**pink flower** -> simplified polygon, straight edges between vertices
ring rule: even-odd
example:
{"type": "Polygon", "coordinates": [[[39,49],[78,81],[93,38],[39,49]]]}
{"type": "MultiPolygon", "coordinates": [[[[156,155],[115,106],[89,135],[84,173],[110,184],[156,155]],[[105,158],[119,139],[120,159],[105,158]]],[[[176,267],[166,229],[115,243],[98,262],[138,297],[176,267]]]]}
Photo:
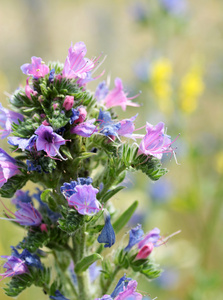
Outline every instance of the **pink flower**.
{"type": "Polygon", "coordinates": [[[20,172],[17,165],[16,164],[16,160],[7,154],[4,150],[0,148],[0,189],[8,180],[8,179],[20,173],[20,172]]]}
{"type": "Polygon", "coordinates": [[[77,118],[74,122],[74,124],[76,123],[80,123],[84,122],[85,118],[86,120],[87,113],[86,109],[83,107],[79,107],[78,109],[79,115],[78,120],[77,118]]]}
{"type": "Polygon", "coordinates": [[[6,137],[11,133],[12,129],[12,123],[19,124],[19,120],[22,121],[24,120],[23,115],[20,114],[13,111],[11,111],[3,107],[0,102],[0,126],[4,129],[0,130],[1,136],[2,139],[6,137]]]}
{"type": "Polygon", "coordinates": [[[136,292],[137,284],[138,283],[134,280],[130,280],[126,288],[124,286],[124,291],[119,293],[117,297],[115,297],[115,300],[129,300],[127,299],[136,300],[140,300],[142,299],[142,295],[136,292]]]}
{"type": "Polygon", "coordinates": [[[25,92],[27,97],[31,100],[32,100],[31,95],[31,94],[35,96],[38,94],[36,90],[35,92],[29,85],[29,76],[26,81],[25,92]]]}
{"type": "Polygon", "coordinates": [[[65,62],[63,72],[63,77],[70,78],[85,79],[87,76],[88,72],[90,72],[95,66],[95,61],[97,60],[91,60],[87,58],[83,57],[86,55],[87,51],[86,47],[84,43],[85,42],[78,42],[73,46],[71,42],[71,46],[68,51],[68,55],[65,62]]]}
{"type": "Polygon", "coordinates": [[[73,107],[74,101],[74,97],[72,96],[68,96],[68,94],[65,98],[63,105],[63,106],[67,112],[69,110],[73,107]]]}
{"type": "Polygon", "coordinates": [[[139,146],[139,149],[138,154],[152,155],[153,156],[161,160],[163,153],[173,152],[173,149],[170,147],[172,143],[170,137],[168,136],[164,133],[164,126],[165,126],[163,122],[159,122],[158,124],[154,126],[148,123],[147,122],[146,129],[147,133],[146,134],[143,138],[139,146]]]}
{"type": "Polygon", "coordinates": [[[153,243],[149,242],[149,243],[143,246],[138,253],[136,257],[136,259],[145,259],[150,255],[153,250],[154,246],[153,247],[153,243]]]}
{"type": "Polygon", "coordinates": [[[121,106],[124,112],[126,110],[126,106],[131,106],[138,107],[139,105],[140,104],[134,103],[131,100],[137,97],[138,95],[135,96],[130,98],[127,98],[127,92],[126,94],[123,90],[123,86],[122,81],[120,78],[116,78],[115,81],[115,88],[109,92],[105,98],[102,102],[104,103],[107,108],[118,106],[121,106]]]}
{"type": "Polygon", "coordinates": [[[21,67],[22,72],[27,75],[31,75],[35,78],[37,79],[41,77],[43,77],[49,73],[49,67],[43,63],[42,59],[39,57],[35,57],[34,55],[31,59],[31,64],[23,64],[21,67]]]}

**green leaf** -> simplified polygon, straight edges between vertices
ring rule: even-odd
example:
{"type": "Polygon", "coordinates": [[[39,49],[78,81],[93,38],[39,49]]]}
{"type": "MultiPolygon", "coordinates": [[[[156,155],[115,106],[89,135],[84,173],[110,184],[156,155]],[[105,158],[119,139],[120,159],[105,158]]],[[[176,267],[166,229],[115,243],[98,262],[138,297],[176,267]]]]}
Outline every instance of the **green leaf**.
{"type": "Polygon", "coordinates": [[[53,190],[51,189],[47,189],[42,192],[40,197],[43,202],[48,203],[48,198],[50,194],[53,190]]]}
{"type": "Polygon", "coordinates": [[[83,258],[81,261],[76,264],[75,268],[75,272],[78,274],[81,274],[79,273],[83,272],[88,269],[90,265],[94,263],[96,261],[100,259],[102,260],[103,258],[102,256],[96,253],[93,254],[83,258]]]}
{"type": "Polygon", "coordinates": [[[138,205],[138,201],[135,201],[119,218],[114,222],[113,226],[115,233],[118,233],[128,222],[135,211],[138,205]]]}
{"type": "Polygon", "coordinates": [[[58,220],[58,226],[61,230],[66,232],[71,235],[72,234],[74,234],[77,229],[83,224],[84,220],[83,216],[78,213],[75,209],[65,208],[67,207],[62,207],[61,213],[63,217],[58,220]]]}
{"type": "Polygon", "coordinates": [[[126,187],[124,186],[119,186],[115,188],[114,189],[107,192],[102,198],[102,203],[105,203],[112,197],[120,191],[126,187]]]}
{"type": "Polygon", "coordinates": [[[14,193],[18,190],[22,188],[26,183],[28,181],[28,177],[24,175],[16,175],[8,179],[8,181],[2,186],[0,190],[0,194],[2,197],[9,198],[13,197],[14,193]]]}

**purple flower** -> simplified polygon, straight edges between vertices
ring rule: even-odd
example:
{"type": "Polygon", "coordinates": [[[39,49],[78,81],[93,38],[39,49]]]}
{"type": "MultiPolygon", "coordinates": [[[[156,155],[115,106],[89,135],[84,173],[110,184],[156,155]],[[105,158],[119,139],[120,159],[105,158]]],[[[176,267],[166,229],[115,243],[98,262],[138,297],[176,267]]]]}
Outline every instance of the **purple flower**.
{"type": "Polygon", "coordinates": [[[120,121],[120,125],[121,125],[117,132],[119,136],[120,135],[128,138],[132,138],[134,139],[133,135],[132,135],[135,129],[135,127],[134,123],[133,123],[138,115],[138,114],[129,119],[125,119],[120,121]]]}
{"type": "Polygon", "coordinates": [[[140,300],[142,299],[142,295],[136,292],[137,284],[138,283],[134,280],[130,280],[126,288],[124,288],[124,291],[120,293],[119,294],[115,299],[116,300],[140,300]]]}
{"type": "Polygon", "coordinates": [[[121,106],[124,112],[126,110],[126,106],[131,106],[138,107],[139,105],[139,104],[131,102],[131,100],[137,97],[139,95],[129,98],[127,98],[127,94],[123,91],[123,86],[122,81],[120,78],[116,78],[115,81],[115,88],[109,92],[105,98],[102,102],[106,105],[107,108],[109,108],[117,106],[121,106]]]}
{"type": "Polygon", "coordinates": [[[93,124],[95,121],[95,119],[93,119],[79,124],[74,127],[71,128],[70,132],[81,136],[84,137],[89,137],[97,131],[97,127],[94,125],[93,124]]]}
{"type": "Polygon", "coordinates": [[[16,205],[17,208],[21,208],[20,203],[20,202],[24,203],[28,203],[32,204],[32,199],[30,195],[29,197],[29,191],[23,192],[25,191],[19,190],[17,190],[15,194],[15,197],[10,201],[15,205],[16,205]]]}
{"type": "Polygon", "coordinates": [[[49,73],[49,67],[43,63],[42,59],[40,57],[36,57],[34,56],[32,57],[31,58],[31,64],[23,64],[21,67],[22,72],[27,75],[31,75],[35,78],[37,79],[43,77],[49,73]]]}
{"type": "Polygon", "coordinates": [[[142,240],[138,243],[138,247],[139,249],[143,247],[145,245],[149,243],[153,243],[155,246],[156,244],[161,237],[160,236],[160,230],[157,228],[155,228],[153,229],[145,236],[143,240],[142,240]]]}
{"type": "Polygon", "coordinates": [[[63,72],[63,77],[70,78],[79,78],[84,79],[87,77],[87,73],[91,71],[94,67],[95,65],[95,61],[84,58],[87,52],[86,46],[85,46],[84,42],[78,42],[73,46],[71,42],[71,46],[68,51],[68,55],[65,62],[63,72]]]}
{"type": "Polygon", "coordinates": [[[8,142],[9,144],[14,146],[18,145],[18,148],[22,149],[22,151],[27,150],[29,150],[29,152],[34,145],[37,137],[36,135],[32,135],[29,139],[26,139],[18,137],[12,136],[14,137],[8,137],[8,142]]]}
{"type": "Polygon", "coordinates": [[[124,276],[120,278],[114,290],[111,295],[112,298],[114,298],[119,295],[120,292],[124,292],[123,291],[128,285],[128,284],[131,280],[131,278],[127,278],[125,274],[124,275],[124,276]]]}
{"type": "Polygon", "coordinates": [[[40,125],[35,132],[38,136],[36,140],[36,143],[37,151],[43,150],[47,153],[49,157],[53,157],[54,156],[59,155],[60,158],[64,159],[59,152],[59,148],[60,146],[65,144],[65,140],[59,135],[54,132],[53,133],[53,128],[50,126],[40,125]]]}
{"type": "Polygon", "coordinates": [[[7,154],[4,150],[0,148],[0,189],[8,180],[8,179],[20,173],[20,172],[17,165],[16,164],[16,160],[7,154]]]}
{"type": "Polygon", "coordinates": [[[69,198],[70,197],[75,193],[77,192],[76,187],[78,185],[88,185],[92,184],[93,181],[92,178],[88,177],[86,178],[81,177],[77,178],[77,181],[71,181],[70,183],[66,183],[66,182],[61,186],[60,190],[62,194],[63,194],[65,198],[69,198]]]}
{"type": "Polygon", "coordinates": [[[128,252],[134,245],[140,242],[143,238],[144,233],[142,229],[141,228],[141,224],[139,224],[134,228],[132,228],[129,232],[129,242],[127,246],[126,246],[124,250],[128,252]]]}
{"type": "Polygon", "coordinates": [[[91,185],[87,185],[83,184],[85,185],[77,185],[75,188],[77,192],[67,199],[70,206],[74,206],[79,213],[83,215],[93,215],[100,211],[100,202],[96,199],[96,195],[99,191],[91,185]]]}
{"type": "Polygon", "coordinates": [[[32,254],[26,249],[25,248],[21,254],[13,247],[10,248],[12,248],[12,252],[11,256],[1,256],[2,258],[6,258],[7,262],[2,266],[7,269],[5,273],[1,274],[0,275],[4,277],[2,278],[10,277],[23,274],[29,272],[28,266],[43,269],[40,260],[38,256],[34,254],[32,254]]]}
{"type": "Polygon", "coordinates": [[[185,0],[159,0],[160,3],[166,11],[175,15],[177,15],[181,14],[185,12],[187,7],[187,4],[185,0]]]}
{"type": "Polygon", "coordinates": [[[98,237],[97,241],[100,243],[105,243],[104,248],[108,247],[110,248],[115,242],[115,233],[110,221],[110,215],[108,211],[106,210],[105,209],[104,214],[105,226],[103,228],[99,236],[98,237]]]}
{"type": "Polygon", "coordinates": [[[22,121],[24,120],[23,115],[22,115],[19,113],[14,112],[7,109],[2,106],[0,102],[0,126],[4,129],[0,130],[1,136],[2,139],[6,137],[11,133],[12,129],[12,123],[19,124],[19,120],[22,121]]]}
{"type": "Polygon", "coordinates": [[[137,284],[137,282],[136,281],[131,279],[132,278],[127,278],[126,279],[125,274],[119,281],[115,288],[115,289],[111,295],[105,295],[101,298],[94,299],[97,300],[113,300],[111,299],[118,300],[140,300],[142,299],[142,295],[136,292],[137,284]]]}
{"type": "Polygon", "coordinates": [[[69,299],[65,297],[57,290],[55,292],[55,296],[50,296],[51,299],[56,300],[69,300],[69,299]]]}
{"type": "Polygon", "coordinates": [[[93,283],[101,273],[102,268],[99,266],[97,266],[97,262],[94,262],[94,263],[90,265],[89,270],[88,268],[89,272],[90,282],[93,283]]]}
{"type": "Polygon", "coordinates": [[[7,259],[7,261],[3,266],[6,270],[4,273],[0,274],[3,278],[10,277],[23,274],[29,272],[28,268],[25,263],[25,261],[13,255],[9,256],[0,256],[3,258],[7,259]]]}
{"type": "Polygon", "coordinates": [[[163,122],[159,122],[158,124],[154,126],[148,123],[147,122],[146,129],[147,133],[146,134],[143,138],[139,146],[139,149],[138,154],[140,154],[151,155],[161,160],[163,153],[167,153],[169,152],[173,153],[173,149],[170,147],[172,143],[170,137],[165,134],[164,131],[164,126],[165,126],[163,122]]]}
{"type": "Polygon", "coordinates": [[[19,210],[14,213],[13,213],[3,204],[7,211],[9,211],[15,218],[16,219],[10,218],[12,217],[6,216],[9,218],[0,218],[2,219],[14,221],[18,223],[23,226],[38,226],[41,224],[42,218],[41,214],[35,209],[31,203],[29,203],[19,202],[18,204],[20,208],[19,210]]]}

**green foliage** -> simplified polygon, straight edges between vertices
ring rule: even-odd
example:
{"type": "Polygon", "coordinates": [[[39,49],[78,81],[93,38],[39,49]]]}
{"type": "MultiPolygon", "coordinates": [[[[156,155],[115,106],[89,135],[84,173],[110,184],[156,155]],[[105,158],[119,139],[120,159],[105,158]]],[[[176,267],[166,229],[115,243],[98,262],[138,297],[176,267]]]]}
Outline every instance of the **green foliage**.
{"type": "Polygon", "coordinates": [[[136,170],[140,170],[148,176],[151,180],[156,181],[161,177],[167,173],[169,171],[165,168],[162,168],[161,161],[154,157],[148,157],[144,155],[139,155],[141,156],[138,156],[133,165],[136,169],[136,170]]]}
{"type": "Polygon", "coordinates": [[[29,138],[33,135],[35,130],[39,127],[40,124],[34,121],[33,119],[28,118],[23,121],[24,122],[19,121],[19,124],[13,124],[13,134],[16,136],[27,139],[28,138],[29,138]]]}
{"type": "Polygon", "coordinates": [[[129,265],[132,269],[135,272],[139,272],[145,276],[149,279],[153,279],[159,277],[162,270],[158,267],[160,266],[156,264],[148,259],[135,259],[137,254],[133,255],[134,256],[129,257],[129,265]]]}
{"type": "Polygon", "coordinates": [[[63,217],[58,220],[58,227],[63,231],[71,235],[72,234],[74,234],[77,229],[79,229],[80,226],[83,225],[84,221],[84,217],[78,213],[75,209],[70,209],[63,206],[61,210],[61,213],[63,217]]]}
{"type": "Polygon", "coordinates": [[[118,233],[128,222],[135,211],[138,205],[138,201],[135,201],[126,211],[122,213],[122,214],[113,224],[113,226],[115,233],[118,233]]]}
{"type": "Polygon", "coordinates": [[[75,272],[78,274],[83,272],[87,270],[91,264],[92,264],[96,261],[100,259],[101,261],[103,258],[103,257],[97,253],[93,253],[95,254],[92,254],[83,258],[83,259],[76,264],[75,268],[75,272]]]}
{"type": "Polygon", "coordinates": [[[21,248],[26,249],[33,253],[33,252],[37,251],[38,248],[42,248],[44,246],[49,247],[47,248],[54,249],[59,251],[64,250],[64,249],[67,244],[69,237],[69,236],[60,230],[56,227],[52,226],[47,226],[47,232],[45,231],[40,231],[40,229],[32,228],[32,230],[29,230],[27,235],[19,245],[21,248]]]}
{"type": "Polygon", "coordinates": [[[116,194],[120,191],[126,187],[123,186],[119,186],[107,192],[102,198],[101,202],[104,203],[105,203],[116,194]]]}
{"type": "Polygon", "coordinates": [[[7,296],[14,297],[18,296],[21,292],[32,285],[34,285],[42,288],[48,291],[48,285],[50,281],[50,271],[47,267],[47,269],[44,268],[43,270],[30,267],[29,269],[30,273],[20,275],[12,277],[12,278],[9,283],[7,283],[8,288],[4,288],[5,292],[7,296]]]}
{"type": "Polygon", "coordinates": [[[20,175],[16,175],[8,179],[8,181],[2,186],[0,190],[0,194],[2,197],[9,198],[13,197],[14,193],[18,190],[22,188],[26,183],[28,181],[28,177],[27,176],[23,174],[18,174],[20,175]]]}

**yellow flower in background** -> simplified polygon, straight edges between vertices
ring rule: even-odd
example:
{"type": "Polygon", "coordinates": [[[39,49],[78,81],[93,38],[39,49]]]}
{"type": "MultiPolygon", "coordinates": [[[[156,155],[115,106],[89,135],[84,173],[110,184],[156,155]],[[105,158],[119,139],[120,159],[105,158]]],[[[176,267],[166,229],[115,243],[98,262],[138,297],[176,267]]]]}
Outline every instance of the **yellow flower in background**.
{"type": "Polygon", "coordinates": [[[195,111],[198,105],[198,99],[201,95],[204,89],[203,77],[203,73],[201,67],[195,64],[183,78],[181,82],[180,89],[180,101],[181,109],[185,112],[190,114],[191,113],[195,111]]]}
{"type": "Polygon", "coordinates": [[[171,61],[165,58],[160,58],[152,64],[150,72],[150,77],[152,88],[158,103],[159,107],[164,113],[171,114],[173,111],[173,103],[171,98],[172,94],[172,88],[171,84],[172,74],[172,66],[171,61]]]}
{"type": "Polygon", "coordinates": [[[171,61],[165,58],[160,58],[160,59],[154,62],[152,66],[151,73],[151,80],[155,82],[163,81],[167,81],[171,80],[172,76],[172,66],[171,61]]]}
{"type": "Polygon", "coordinates": [[[216,170],[219,174],[223,174],[223,152],[220,152],[216,154],[215,158],[216,164],[215,163],[216,169],[216,170]]]}

